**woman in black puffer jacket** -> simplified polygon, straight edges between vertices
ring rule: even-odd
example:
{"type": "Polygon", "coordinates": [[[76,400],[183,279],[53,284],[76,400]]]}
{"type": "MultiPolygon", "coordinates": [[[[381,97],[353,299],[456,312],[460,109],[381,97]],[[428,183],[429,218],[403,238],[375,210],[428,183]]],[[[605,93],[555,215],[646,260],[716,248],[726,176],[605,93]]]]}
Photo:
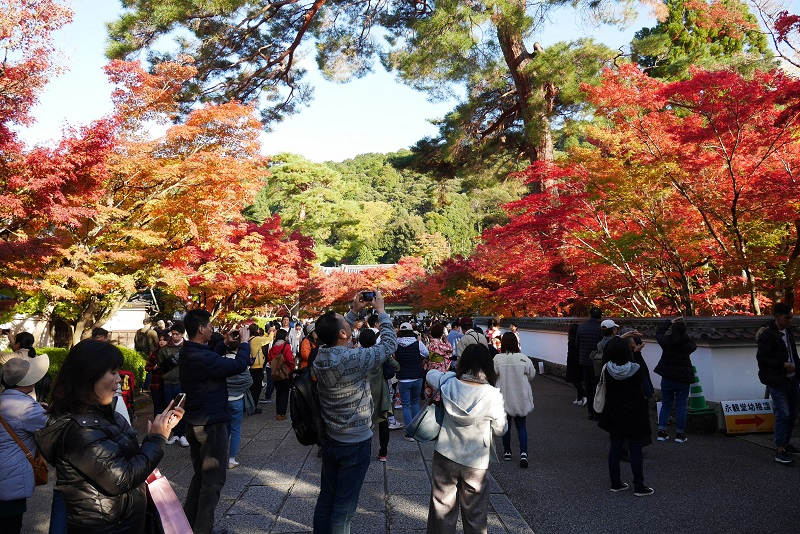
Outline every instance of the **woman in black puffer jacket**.
{"type": "Polygon", "coordinates": [[[56,468],[57,484],[66,503],[68,519],[67,533],[90,533],[139,534],[144,532],[146,501],[144,482],[163,457],[163,448],[171,430],[183,416],[183,408],[172,409],[172,402],[164,412],[155,417],[142,444],[138,443],[135,430],[114,409],[113,401],[117,386],[121,381],[118,371],[124,359],[118,348],[107,342],[84,340],[73,347],[62,365],[53,388],[48,425],[36,434],[37,444],[48,463],[56,468]]]}
{"type": "Polygon", "coordinates": [[[653,371],[662,377],[661,385],[662,403],[661,410],[658,417],[658,441],[666,441],[670,438],[667,429],[668,422],[674,400],[676,414],[676,432],[675,441],[679,443],[685,442],[688,438],[684,435],[687,417],[687,403],[691,385],[694,381],[694,373],[690,356],[697,348],[696,344],[687,334],[687,328],[681,317],[671,320],[667,319],[658,329],[656,335],[657,340],[662,349],[662,357],[653,371]]]}

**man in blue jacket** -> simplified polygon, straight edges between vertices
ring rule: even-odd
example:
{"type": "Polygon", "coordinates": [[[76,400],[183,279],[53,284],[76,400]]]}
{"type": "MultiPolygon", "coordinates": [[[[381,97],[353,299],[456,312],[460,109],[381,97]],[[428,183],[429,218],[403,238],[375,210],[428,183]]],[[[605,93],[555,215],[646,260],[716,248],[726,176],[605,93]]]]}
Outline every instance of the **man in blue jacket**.
{"type": "Polygon", "coordinates": [[[577,332],[577,336],[579,345],[579,361],[583,371],[588,411],[588,418],[591,420],[599,420],[599,416],[595,411],[593,406],[594,402],[594,396],[598,381],[598,377],[596,377],[593,364],[589,356],[591,352],[597,348],[597,344],[603,337],[601,331],[601,322],[602,312],[600,308],[594,307],[590,311],[590,318],[587,322],[580,325],[577,332]]]}
{"type": "Polygon", "coordinates": [[[183,320],[189,340],[184,343],[179,355],[179,367],[181,390],[186,396],[184,417],[194,473],[188,490],[184,511],[195,534],[225,534],[226,530],[214,530],[214,512],[226,479],[226,471],[228,460],[228,438],[227,427],[229,419],[226,378],[243,372],[248,368],[250,354],[249,332],[246,328],[226,334],[226,342],[231,344],[236,337],[240,338],[235,359],[224,358],[225,343],[221,343],[214,351],[209,348],[208,343],[213,332],[210,312],[199,309],[188,312],[183,320]]]}

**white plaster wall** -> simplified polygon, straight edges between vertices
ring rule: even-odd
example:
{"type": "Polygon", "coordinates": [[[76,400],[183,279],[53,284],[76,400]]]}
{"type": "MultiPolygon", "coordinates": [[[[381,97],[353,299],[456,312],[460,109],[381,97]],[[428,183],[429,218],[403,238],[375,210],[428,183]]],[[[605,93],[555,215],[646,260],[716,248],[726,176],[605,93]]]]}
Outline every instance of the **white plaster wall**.
{"type": "Polygon", "coordinates": [[[530,357],[536,358],[564,365],[566,365],[567,341],[567,337],[566,333],[554,332],[547,332],[525,331],[520,329],[518,332],[520,336],[521,349],[523,353],[530,357]]]}
{"type": "MultiPolygon", "coordinates": [[[[718,402],[723,400],[752,399],[762,398],[764,394],[764,386],[759,382],[757,374],[758,369],[755,357],[756,347],[754,342],[752,346],[743,345],[733,346],[700,346],[692,355],[692,362],[696,367],[706,401],[718,402]]],[[[532,331],[519,329],[522,352],[528,356],[566,366],[567,334],[562,332],[532,331]]],[[[655,340],[646,340],[642,354],[650,370],[651,379],[655,387],[659,388],[661,377],[652,372],[661,357],[661,350],[655,340]]]]}
{"type": "Polygon", "coordinates": [[[146,307],[142,306],[128,306],[119,310],[115,315],[110,318],[108,322],[101,326],[110,332],[135,331],[143,327],[143,321],[147,315],[146,307]]]}

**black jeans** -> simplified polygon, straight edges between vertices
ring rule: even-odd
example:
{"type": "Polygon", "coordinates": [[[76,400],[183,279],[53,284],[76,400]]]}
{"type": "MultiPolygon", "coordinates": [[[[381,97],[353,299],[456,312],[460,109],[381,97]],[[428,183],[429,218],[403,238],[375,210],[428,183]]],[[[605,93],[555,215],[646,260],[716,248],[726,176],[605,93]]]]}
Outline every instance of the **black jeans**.
{"type": "Polygon", "coordinates": [[[378,423],[379,437],[379,456],[386,456],[387,454],[389,439],[390,435],[389,428],[389,423],[387,419],[378,423]]]}
{"type": "Polygon", "coordinates": [[[250,373],[252,377],[253,383],[250,388],[250,392],[253,399],[256,404],[259,402],[262,389],[263,389],[264,372],[264,368],[254,368],[250,367],[250,373]]]}
{"type": "MultiPolygon", "coordinates": [[[[643,477],[643,454],[642,450],[643,446],[641,438],[628,438],[628,442],[634,486],[634,490],[639,490],[644,486],[643,477]]],[[[617,487],[621,484],[620,457],[625,437],[611,434],[610,437],[610,447],[608,459],[609,471],[612,487],[617,487]]]]}
{"type": "Polygon", "coordinates": [[[274,381],[276,396],[276,415],[286,416],[289,399],[289,395],[292,384],[292,379],[286,379],[284,380],[280,380],[274,381]]]}
{"type": "Polygon", "coordinates": [[[0,531],[4,534],[20,534],[22,528],[22,524],[23,514],[12,516],[0,517],[0,531]]]}
{"type": "Polygon", "coordinates": [[[189,486],[184,511],[195,534],[207,534],[212,531],[214,524],[214,512],[220,497],[221,490],[225,484],[228,458],[228,439],[227,420],[203,426],[187,425],[187,438],[189,442],[192,463],[194,474],[189,486]]]}
{"type": "Polygon", "coordinates": [[[597,415],[593,407],[594,399],[598,378],[595,376],[593,363],[588,365],[581,364],[584,376],[584,380],[586,392],[588,413],[591,415],[597,415]]]}

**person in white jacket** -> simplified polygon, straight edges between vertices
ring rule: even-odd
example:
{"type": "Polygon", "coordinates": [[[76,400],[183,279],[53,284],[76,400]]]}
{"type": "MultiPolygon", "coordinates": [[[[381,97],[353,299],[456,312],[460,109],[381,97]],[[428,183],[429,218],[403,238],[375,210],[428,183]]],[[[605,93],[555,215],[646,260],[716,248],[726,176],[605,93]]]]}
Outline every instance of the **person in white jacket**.
{"type": "Polygon", "coordinates": [[[432,465],[432,486],[427,525],[427,533],[455,533],[460,502],[464,534],[487,532],[487,517],[489,497],[488,467],[494,441],[492,436],[504,434],[507,427],[502,393],[495,387],[497,379],[488,348],[482,344],[474,344],[466,347],[458,360],[456,373],[430,370],[425,377],[432,387],[437,388],[441,385],[441,396],[445,414],[435,447],[432,465]]]}
{"type": "Polygon", "coordinates": [[[501,353],[494,357],[494,369],[498,375],[498,386],[503,396],[509,427],[507,431],[503,436],[504,454],[504,461],[511,461],[512,457],[511,444],[511,431],[510,426],[513,421],[518,433],[520,452],[520,468],[528,468],[526,416],[534,410],[534,404],[531,383],[535,375],[535,369],[529,357],[521,353],[516,336],[511,332],[506,332],[501,339],[501,353]]]}

